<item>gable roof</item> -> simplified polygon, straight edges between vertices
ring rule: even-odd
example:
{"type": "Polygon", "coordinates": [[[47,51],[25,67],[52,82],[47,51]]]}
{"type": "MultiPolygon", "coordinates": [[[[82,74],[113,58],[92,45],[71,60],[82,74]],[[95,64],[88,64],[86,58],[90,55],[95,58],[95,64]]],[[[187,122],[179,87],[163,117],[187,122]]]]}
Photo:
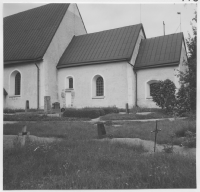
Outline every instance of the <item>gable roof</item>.
{"type": "Polygon", "coordinates": [[[178,65],[180,61],[181,52],[182,46],[182,41],[184,41],[183,33],[176,33],[178,34],[173,34],[157,37],[147,39],[143,39],[141,42],[138,54],[134,68],[137,69],[148,68],[161,66],[178,65]]]}
{"type": "Polygon", "coordinates": [[[66,49],[59,61],[57,68],[70,67],[82,65],[111,62],[113,61],[117,61],[130,60],[140,31],[142,29],[145,36],[144,30],[142,24],[138,24],[136,25],[128,26],[104,31],[88,34],[78,36],[74,36],[68,47],[66,49]]]}
{"type": "Polygon", "coordinates": [[[4,18],[4,64],[7,64],[21,62],[32,61],[42,59],[49,45],[67,10],[70,4],[48,4],[43,6],[32,9],[12,15],[4,18]]]}

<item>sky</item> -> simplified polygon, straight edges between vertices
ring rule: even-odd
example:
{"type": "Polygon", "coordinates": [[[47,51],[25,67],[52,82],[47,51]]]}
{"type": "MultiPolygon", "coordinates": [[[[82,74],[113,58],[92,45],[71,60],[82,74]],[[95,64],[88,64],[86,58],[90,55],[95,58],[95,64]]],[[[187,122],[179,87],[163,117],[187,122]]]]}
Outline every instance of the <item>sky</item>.
{"type": "MultiPolygon", "coordinates": [[[[77,3],[79,9],[88,33],[96,32],[116,28],[141,23],[143,24],[147,39],[156,36],[160,36],[164,34],[163,27],[163,20],[165,24],[165,34],[171,34],[180,32],[180,15],[181,17],[181,30],[184,34],[184,38],[188,38],[188,32],[192,35],[192,31],[191,22],[194,16],[194,12],[197,8],[196,4],[179,4],[175,3],[165,4],[120,4],[105,4],[77,3]],[[177,14],[177,12],[181,12],[181,15],[177,14]]],[[[43,5],[45,4],[37,3],[3,3],[3,17],[7,16],[26,10],[43,5]]]]}

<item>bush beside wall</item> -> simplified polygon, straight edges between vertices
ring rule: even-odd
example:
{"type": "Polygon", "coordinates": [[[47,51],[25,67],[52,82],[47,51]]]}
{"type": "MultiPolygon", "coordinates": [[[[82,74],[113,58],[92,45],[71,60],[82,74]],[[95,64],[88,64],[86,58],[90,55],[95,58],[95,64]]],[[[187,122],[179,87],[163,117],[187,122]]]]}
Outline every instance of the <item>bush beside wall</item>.
{"type": "Polygon", "coordinates": [[[97,118],[101,116],[103,116],[110,113],[119,113],[119,112],[118,108],[114,107],[104,107],[102,108],[91,108],[75,109],[71,108],[69,109],[65,109],[64,113],[63,114],[64,117],[71,117],[88,118],[97,118]]]}

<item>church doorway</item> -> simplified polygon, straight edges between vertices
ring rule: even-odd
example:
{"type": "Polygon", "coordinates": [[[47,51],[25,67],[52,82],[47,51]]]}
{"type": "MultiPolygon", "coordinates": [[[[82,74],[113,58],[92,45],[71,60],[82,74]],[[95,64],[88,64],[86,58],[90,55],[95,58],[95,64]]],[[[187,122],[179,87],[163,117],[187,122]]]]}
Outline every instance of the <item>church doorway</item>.
{"type": "Polygon", "coordinates": [[[71,93],[72,92],[67,91],[69,92],[66,92],[65,98],[66,104],[66,108],[69,107],[71,107],[72,102],[71,93]]]}

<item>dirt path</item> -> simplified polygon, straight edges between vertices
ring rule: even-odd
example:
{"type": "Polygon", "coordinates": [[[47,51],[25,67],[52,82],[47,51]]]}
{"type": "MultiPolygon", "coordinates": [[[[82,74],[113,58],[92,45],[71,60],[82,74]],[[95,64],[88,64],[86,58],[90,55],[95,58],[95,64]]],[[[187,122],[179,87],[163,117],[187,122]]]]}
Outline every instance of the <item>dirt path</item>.
{"type": "MultiPolygon", "coordinates": [[[[105,141],[112,143],[110,144],[119,143],[126,144],[130,146],[141,145],[143,145],[144,149],[148,151],[150,153],[154,152],[154,142],[152,141],[143,140],[138,138],[116,138],[110,139],[106,138],[106,139],[97,140],[102,142],[105,141]]],[[[173,149],[174,153],[177,153],[181,155],[188,156],[195,159],[196,157],[196,148],[188,148],[182,147],[175,145],[174,144],[173,149]]],[[[163,152],[164,146],[159,144],[157,144],[156,147],[156,152],[163,152]]]]}

